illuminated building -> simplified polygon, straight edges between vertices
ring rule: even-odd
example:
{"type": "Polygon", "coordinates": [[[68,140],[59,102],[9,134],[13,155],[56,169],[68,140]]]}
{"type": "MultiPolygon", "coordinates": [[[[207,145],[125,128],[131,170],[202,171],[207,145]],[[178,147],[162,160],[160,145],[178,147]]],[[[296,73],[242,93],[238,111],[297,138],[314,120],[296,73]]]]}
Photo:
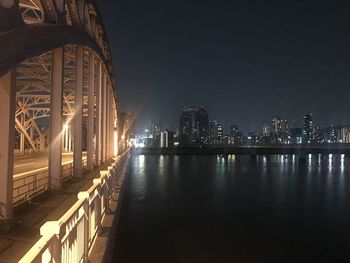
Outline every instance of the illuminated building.
{"type": "Polygon", "coordinates": [[[162,131],[160,135],[160,147],[163,148],[172,148],[174,144],[174,132],[170,131],[162,131]]]}
{"type": "Polygon", "coordinates": [[[340,143],[350,143],[350,126],[339,126],[337,130],[337,142],[340,143]]]}
{"type": "Polygon", "coordinates": [[[313,129],[313,122],[312,113],[309,113],[302,116],[303,122],[303,143],[310,143],[312,139],[313,129]]]}
{"type": "Polygon", "coordinates": [[[179,132],[180,140],[181,144],[190,144],[194,142],[198,142],[202,143],[208,138],[209,130],[209,120],[208,113],[206,109],[202,107],[201,108],[195,107],[185,107],[182,111],[180,115],[179,122],[179,132]]]}
{"type": "Polygon", "coordinates": [[[239,126],[235,124],[234,124],[230,126],[230,136],[233,137],[237,134],[235,133],[238,132],[239,126]]]}
{"type": "Polygon", "coordinates": [[[303,131],[302,128],[299,128],[295,127],[290,129],[290,133],[291,143],[297,144],[301,144],[302,142],[303,135],[303,131]]]}
{"type": "Polygon", "coordinates": [[[196,125],[197,135],[197,139],[200,139],[200,141],[203,141],[208,138],[209,132],[209,120],[208,113],[206,109],[202,107],[203,108],[199,108],[196,114],[196,125]]]}
{"type": "Polygon", "coordinates": [[[281,119],[281,118],[277,116],[272,118],[272,132],[278,135],[284,134],[288,134],[289,127],[288,126],[288,121],[286,120],[281,119]]]}
{"type": "Polygon", "coordinates": [[[210,139],[212,143],[220,143],[222,142],[223,134],[223,129],[222,125],[218,122],[214,120],[212,121],[210,121],[209,125],[210,135],[210,139]]]}
{"type": "Polygon", "coordinates": [[[166,131],[162,131],[160,135],[160,147],[163,148],[168,148],[168,132],[166,131]]]}
{"type": "Polygon", "coordinates": [[[270,134],[271,130],[271,126],[266,123],[263,125],[262,131],[264,136],[266,136],[270,134]]]}

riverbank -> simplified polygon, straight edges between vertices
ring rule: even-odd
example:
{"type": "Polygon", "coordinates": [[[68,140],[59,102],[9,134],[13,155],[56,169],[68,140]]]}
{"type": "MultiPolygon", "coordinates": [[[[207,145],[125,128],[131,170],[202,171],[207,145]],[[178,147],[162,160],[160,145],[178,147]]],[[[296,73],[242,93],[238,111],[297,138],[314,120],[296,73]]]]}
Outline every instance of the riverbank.
{"type": "Polygon", "coordinates": [[[299,155],[312,154],[350,154],[350,144],[327,144],[325,145],[284,145],[262,146],[219,146],[197,147],[186,147],[164,148],[153,147],[137,148],[133,149],[133,154],[146,155],[200,155],[202,154],[207,155],[228,154],[249,155],[272,154],[295,154],[299,155]]]}

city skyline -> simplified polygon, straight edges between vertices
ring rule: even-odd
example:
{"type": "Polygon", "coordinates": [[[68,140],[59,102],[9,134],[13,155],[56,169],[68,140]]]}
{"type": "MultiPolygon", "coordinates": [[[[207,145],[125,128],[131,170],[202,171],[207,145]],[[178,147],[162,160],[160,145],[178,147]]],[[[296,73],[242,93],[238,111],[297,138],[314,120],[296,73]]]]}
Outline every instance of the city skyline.
{"type": "Polygon", "coordinates": [[[134,112],[137,117],[138,127],[142,127],[150,118],[169,127],[176,125],[176,118],[183,105],[203,105],[211,113],[211,117],[225,123],[240,123],[243,131],[256,130],[265,122],[267,117],[276,114],[288,119],[306,112],[313,112],[319,119],[320,123],[347,124],[349,108],[347,100],[350,95],[350,69],[347,64],[350,59],[348,29],[350,22],[347,12],[350,8],[346,1],[326,1],[318,2],[308,1],[296,2],[278,1],[257,3],[226,1],[206,1],[199,4],[194,1],[181,1],[166,3],[154,0],[145,2],[137,0],[132,2],[118,2],[101,1],[100,10],[104,15],[106,29],[114,33],[108,35],[116,64],[122,109],[126,111],[134,112]]]}
{"type": "Polygon", "coordinates": [[[300,115],[291,121],[276,115],[272,116],[269,121],[265,122],[259,130],[246,132],[243,131],[238,123],[231,123],[228,129],[224,129],[222,122],[210,118],[209,112],[204,107],[194,106],[185,106],[179,114],[177,128],[173,129],[159,125],[157,122],[151,121],[140,131],[136,132],[136,139],[135,143],[136,147],[172,148],[173,147],[203,147],[219,145],[233,146],[256,145],[264,146],[275,145],[318,144],[346,144],[350,143],[350,124],[342,125],[335,125],[331,124],[321,125],[314,120],[313,113],[307,113],[300,115]],[[171,143],[168,143],[168,135],[170,133],[171,143]]]}
{"type": "Polygon", "coordinates": [[[175,114],[175,119],[167,122],[171,122],[175,123],[169,126],[165,125],[164,126],[164,122],[160,122],[156,120],[152,119],[146,120],[142,125],[140,124],[136,126],[136,131],[141,134],[147,126],[151,123],[155,123],[159,129],[166,130],[179,131],[179,116],[184,108],[202,108],[206,109],[208,113],[209,121],[215,121],[221,124],[223,128],[225,134],[229,134],[230,129],[231,125],[239,125],[239,130],[245,134],[252,132],[259,133],[257,134],[263,133],[264,127],[267,123],[271,130],[273,125],[272,123],[274,117],[279,117],[282,121],[286,120],[289,128],[302,127],[302,117],[306,114],[312,114],[315,126],[323,127],[332,126],[350,126],[350,118],[348,122],[337,123],[333,123],[321,122],[319,116],[313,112],[307,112],[301,113],[291,118],[287,118],[283,115],[277,114],[273,114],[260,121],[255,120],[257,129],[244,129],[245,125],[234,121],[232,122],[226,122],[222,121],[222,118],[213,118],[211,113],[206,107],[202,106],[195,106],[185,106],[175,114]]]}

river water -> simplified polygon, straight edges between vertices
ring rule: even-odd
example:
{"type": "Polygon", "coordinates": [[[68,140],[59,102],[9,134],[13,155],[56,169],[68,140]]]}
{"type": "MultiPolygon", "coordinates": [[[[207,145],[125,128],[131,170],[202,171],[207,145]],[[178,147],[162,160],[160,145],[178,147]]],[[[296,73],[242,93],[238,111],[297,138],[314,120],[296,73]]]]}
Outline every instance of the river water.
{"type": "Polygon", "coordinates": [[[130,165],[125,183],[125,192],[113,252],[114,262],[350,262],[350,157],[342,155],[308,155],[304,160],[292,155],[240,156],[236,155],[222,156],[218,155],[178,156],[134,155],[130,161],[130,165]]]}

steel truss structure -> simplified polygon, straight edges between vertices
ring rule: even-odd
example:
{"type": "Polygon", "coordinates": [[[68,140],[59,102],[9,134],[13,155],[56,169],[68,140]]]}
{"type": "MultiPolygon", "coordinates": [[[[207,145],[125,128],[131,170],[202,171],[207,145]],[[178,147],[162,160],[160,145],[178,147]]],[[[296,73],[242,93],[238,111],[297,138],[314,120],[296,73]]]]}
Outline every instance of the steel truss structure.
{"type": "MultiPolygon", "coordinates": [[[[51,72],[52,57],[51,50],[38,56],[27,59],[20,64],[17,68],[17,81],[16,104],[16,129],[19,135],[18,151],[23,155],[28,147],[31,152],[43,152],[47,143],[47,131],[48,119],[50,116],[50,90],[51,80],[50,76],[51,72]]],[[[75,79],[74,71],[75,67],[75,49],[74,45],[66,45],[64,52],[65,56],[64,69],[63,109],[63,114],[66,118],[68,123],[74,114],[74,101],[75,91],[74,87],[75,79]]],[[[88,51],[86,51],[84,58],[84,79],[83,116],[87,117],[87,112],[88,98],[87,94],[88,64],[88,51]]]]}
{"type": "Polygon", "coordinates": [[[2,118],[2,129],[0,129],[0,207],[0,222],[12,217],[13,181],[13,154],[15,150],[22,154],[48,151],[48,168],[47,189],[60,189],[62,182],[62,150],[73,150],[73,176],[80,176],[82,172],[82,150],[86,151],[87,169],[92,169],[93,165],[99,165],[115,154],[118,142],[116,138],[118,123],[118,108],[116,84],[108,41],[102,21],[94,0],[2,0],[0,4],[0,114],[2,118]]]}

